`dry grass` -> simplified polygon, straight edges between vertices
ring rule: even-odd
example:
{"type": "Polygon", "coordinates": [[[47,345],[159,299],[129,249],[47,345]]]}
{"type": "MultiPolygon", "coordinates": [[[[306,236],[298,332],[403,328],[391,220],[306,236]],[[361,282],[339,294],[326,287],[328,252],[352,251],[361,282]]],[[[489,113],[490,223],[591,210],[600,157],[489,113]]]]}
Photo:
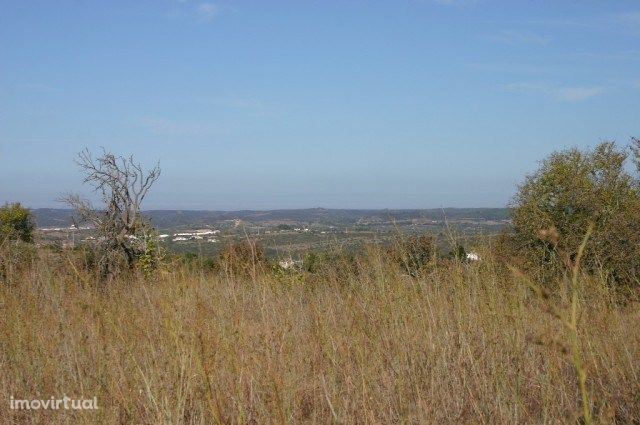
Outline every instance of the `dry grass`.
{"type": "MultiPolygon", "coordinates": [[[[490,260],[477,264],[440,266],[421,278],[407,277],[386,260],[382,250],[372,249],[352,271],[328,270],[319,276],[277,276],[266,272],[253,278],[236,278],[179,267],[156,278],[129,278],[99,291],[78,265],[75,272],[66,260],[44,254],[25,270],[13,273],[0,288],[0,391],[7,399],[0,404],[0,417],[8,423],[296,423],[301,422],[400,423],[574,423],[582,414],[578,382],[567,343],[570,334],[555,314],[571,311],[570,283],[561,283],[551,299],[540,299],[526,286],[525,277],[499,271],[490,260]],[[10,411],[8,398],[46,398],[65,395],[73,397],[98,397],[99,411],[10,411]]],[[[578,335],[586,372],[591,414],[596,422],[640,422],[640,310],[637,303],[620,304],[597,279],[582,278],[578,335]]]]}

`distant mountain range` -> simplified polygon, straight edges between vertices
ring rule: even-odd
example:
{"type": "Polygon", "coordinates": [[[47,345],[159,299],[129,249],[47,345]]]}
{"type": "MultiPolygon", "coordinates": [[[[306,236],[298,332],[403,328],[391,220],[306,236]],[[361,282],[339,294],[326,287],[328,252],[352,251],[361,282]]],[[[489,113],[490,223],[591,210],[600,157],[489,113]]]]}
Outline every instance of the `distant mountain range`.
{"type": "MultiPolygon", "coordinates": [[[[445,217],[450,220],[470,219],[475,220],[504,220],[509,218],[509,210],[505,208],[456,208],[434,209],[365,209],[361,210],[351,209],[335,209],[313,208],[311,209],[291,209],[259,211],[255,210],[227,211],[183,210],[153,210],[145,211],[144,215],[149,218],[156,227],[160,229],[179,227],[194,227],[214,224],[221,221],[237,219],[257,223],[271,221],[288,221],[331,224],[354,224],[362,220],[377,221],[409,220],[414,219],[443,220],[445,217]]],[[[66,227],[72,224],[73,211],[69,209],[54,209],[43,208],[34,210],[37,226],[41,228],[60,227],[66,227]]]]}

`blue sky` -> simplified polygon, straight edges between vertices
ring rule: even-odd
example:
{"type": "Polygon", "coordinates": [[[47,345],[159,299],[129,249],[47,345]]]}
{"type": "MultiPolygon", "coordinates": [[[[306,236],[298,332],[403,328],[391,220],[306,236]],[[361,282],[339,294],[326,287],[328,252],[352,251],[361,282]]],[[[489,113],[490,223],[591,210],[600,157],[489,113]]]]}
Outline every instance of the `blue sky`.
{"type": "Polygon", "coordinates": [[[54,200],[67,191],[86,193],[72,158],[85,147],[135,155],[143,163],[161,162],[163,173],[145,208],[252,209],[313,207],[376,208],[425,208],[445,206],[503,206],[512,195],[518,182],[549,152],[571,146],[591,146],[605,139],[626,143],[630,136],[640,136],[640,4],[636,1],[493,1],[489,0],[297,1],[196,1],[192,0],[80,1],[0,1],[0,202],[20,201],[32,207],[61,206],[54,200]]]}

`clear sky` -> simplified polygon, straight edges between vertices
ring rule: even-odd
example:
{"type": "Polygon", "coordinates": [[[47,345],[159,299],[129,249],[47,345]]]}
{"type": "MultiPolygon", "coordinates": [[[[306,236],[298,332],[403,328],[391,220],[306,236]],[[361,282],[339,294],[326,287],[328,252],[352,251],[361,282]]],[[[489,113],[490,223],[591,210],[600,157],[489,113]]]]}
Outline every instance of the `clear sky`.
{"type": "Polygon", "coordinates": [[[609,138],[625,144],[631,136],[640,136],[640,1],[500,1],[482,0],[274,1],[114,0],[104,1],[0,0],[0,202],[19,201],[33,207],[61,207],[55,200],[66,191],[85,192],[72,157],[85,147],[135,155],[143,163],[161,162],[163,173],[145,208],[254,209],[312,207],[343,208],[425,208],[445,206],[503,206],[513,194],[516,184],[549,152],[569,146],[590,146],[609,138]]]}

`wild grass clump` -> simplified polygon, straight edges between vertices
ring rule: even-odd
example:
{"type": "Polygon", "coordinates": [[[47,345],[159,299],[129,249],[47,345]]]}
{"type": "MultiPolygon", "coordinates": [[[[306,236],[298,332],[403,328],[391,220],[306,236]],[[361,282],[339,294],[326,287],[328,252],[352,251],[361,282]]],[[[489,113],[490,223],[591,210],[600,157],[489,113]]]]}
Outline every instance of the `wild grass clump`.
{"type": "Polygon", "coordinates": [[[431,266],[435,263],[437,257],[436,238],[430,235],[412,235],[410,236],[399,236],[395,238],[392,245],[387,252],[390,258],[398,264],[409,275],[416,277],[423,273],[431,266]]]}
{"type": "Polygon", "coordinates": [[[0,416],[7,423],[308,423],[346,422],[403,423],[573,423],[584,418],[585,407],[593,421],[625,423],[640,422],[640,351],[639,304],[628,298],[625,303],[600,277],[577,272],[578,285],[559,279],[556,290],[536,292],[529,275],[500,266],[485,252],[481,262],[437,262],[414,277],[388,255],[386,247],[369,246],[365,253],[342,261],[319,263],[315,270],[296,270],[296,279],[263,269],[247,274],[202,269],[178,262],[147,277],[142,273],[118,277],[107,286],[97,284],[97,277],[82,265],[78,256],[43,251],[26,267],[13,270],[0,287],[0,390],[7,400],[0,404],[0,416]],[[9,409],[9,398],[45,398],[62,396],[98,398],[99,411],[30,411],[9,409]],[[579,348],[587,398],[585,406],[571,350],[579,348]],[[566,327],[564,318],[575,318],[575,328],[566,327]]]}
{"type": "Polygon", "coordinates": [[[224,271],[225,275],[229,277],[250,277],[255,280],[256,276],[262,272],[266,266],[266,259],[263,247],[257,241],[250,239],[230,242],[223,247],[219,254],[218,264],[218,268],[224,271]]]}

